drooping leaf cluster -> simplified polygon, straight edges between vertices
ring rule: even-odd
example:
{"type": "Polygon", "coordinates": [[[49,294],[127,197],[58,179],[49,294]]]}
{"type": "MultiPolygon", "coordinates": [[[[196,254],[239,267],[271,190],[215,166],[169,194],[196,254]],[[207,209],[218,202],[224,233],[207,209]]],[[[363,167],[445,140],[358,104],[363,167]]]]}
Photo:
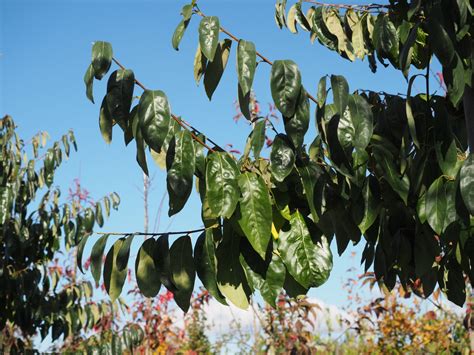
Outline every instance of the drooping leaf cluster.
{"type": "MultiPolygon", "coordinates": [[[[195,270],[206,288],[220,301],[228,300],[244,309],[252,292],[258,290],[267,302],[274,304],[276,296],[283,288],[290,296],[305,294],[309,288],[319,286],[327,280],[333,264],[329,245],[334,238],[340,255],[350,243],[357,244],[364,235],[366,243],[362,258],[366,270],[373,266],[378,280],[390,290],[398,277],[402,285],[427,298],[438,284],[453,302],[463,305],[465,298],[464,274],[473,282],[474,244],[472,234],[473,197],[472,192],[472,156],[468,155],[464,113],[450,94],[446,97],[419,94],[411,98],[411,79],[408,98],[359,90],[351,93],[346,79],[335,74],[330,77],[332,104],[328,99],[327,77],[323,77],[318,84],[316,99],[303,87],[301,74],[296,63],[291,60],[268,61],[257,52],[253,43],[239,39],[237,51],[238,97],[242,112],[253,124],[244,153],[239,159],[215,146],[204,157],[202,145],[190,131],[176,127],[164,92],[146,90],[122,128],[135,121],[134,138],[144,137],[139,150],[143,158],[145,145],[156,154],[166,153],[167,183],[170,200],[169,215],[175,214],[183,208],[190,194],[194,175],[202,203],[202,219],[206,230],[196,241],[192,262],[192,244],[188,237],[179,238],[169,250],[177,252],[168,271],[163,267],[168,243],[157,252],[143,254],[145,269],[167,274],[167,288],[174,292],[179,306],[187,310],[195,270]],[[249,116],[248,101],[256,66],[256,56],[271,65],[270,88],[274,102],[283,117],[285,133],[275,134],[269,160],[261,157],[267,122],[262,118],[249,116]],[[314,123],[318,133],[309,147],[304,144],[311,117],[310,99],[317,103],[314,123]]],[[[217,86],[230,56],[231,42],[226,39],[218,41],[221,29],[218,17],[204,15],[193,2],[182,9],[183,16],[188,22],[194,14],[202,17],[198,29],[199,41],[194,63],[194,73],[197,83],[203,76],[206,94],[210,99],[217,86]]],[[[339,45],[346,33],[340,18],[333,9],[315,8],[314,15],[333,18],[327,23],[344,31],[329,42],[344,55],[350,52],[349,42],[339,45]]],[[[117,241],[108,254],[112,280],[123,279],[119,252],[128,244],[125,239],[117,241]]],[[[381,13],[374,24],[391,22],[374,31],[386,31],[395,15],[404,16],[403,9],[397,8],[391,13],[381,13]]],[[[303,17],[300,2],[292,8],[295,21],[312,32],[308,16],[303,17]]],[[[173,37],[173,46],[177,48],[182,37],[182,33],[173,37]]],[[[124,95],[122,107],[131,107],[129,95],[124,95]]],[[[277,3],[277,17],[283,18],[282,3],[277,3]]],[[[114,298],[121,292],[122,280],[118,288],[110,291],[114,298]]],[[[145,281],[140,287],[145,294],[149,291],[145,281]]],[[[413,19],[420,19],[420,8],[416,9],[413,19]]],[[[110,126],[121,121],[111,116],[110,126]]],[[[381,52],[378,59],[389,58],[387,53],[381,52]]],[[[429,51],[424,66],[432,55],[429,51]]]]}
{"type": "Polygon", "coordinates": [[[76,142],[72,131],[65,135],[49,149],[43,150],[46,144],[46,133],[41,133],[33,137],[28,145],[17,135],[15,123],[9,115],[0,120],[0,260],[0,332],[7,324],[12,325],[27,337],[35,334],[38,330],[43,338],[51,331],[53,341],[60,336],[75,333],[80,329],[90,329],[99,319],[97,305],[80,305],[80,300],[91,296],[93,288],[89,282],[79,282],[63,289],[60,281],[61,273],[49,270],[49,264],[61,248],[69,249],[91,234],[95,222],[102,227],[104,220],[101,203],[108,216],[111,205],[116,209],[118,202],[118,196],[114,194],[96,203],[94,211],[91,207],[81,211],[75,209],[75,205],[70,203],[60,203],[60,189],[53,186],[55,172],[65,158],[69,157],[71,146],[76,150],[76,142]]]}

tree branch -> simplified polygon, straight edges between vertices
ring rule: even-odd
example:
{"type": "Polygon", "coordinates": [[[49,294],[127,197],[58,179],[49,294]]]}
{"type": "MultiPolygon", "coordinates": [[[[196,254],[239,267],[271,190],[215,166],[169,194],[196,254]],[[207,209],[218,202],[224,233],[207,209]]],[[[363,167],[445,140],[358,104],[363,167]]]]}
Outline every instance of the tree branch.
{"type": "Polygon", "coordinates": [[[151,236],[172,235],[185,235],[197,233],[205,231],[212,228],[200,228],[198,229],[183,231],[159,232],[154,233],[138,232],[128,232],[130,233],[122,232],[97,232],[96,234],[102,235],[121,236],[128,236],[132,235],[137,236],[151,236]]]}

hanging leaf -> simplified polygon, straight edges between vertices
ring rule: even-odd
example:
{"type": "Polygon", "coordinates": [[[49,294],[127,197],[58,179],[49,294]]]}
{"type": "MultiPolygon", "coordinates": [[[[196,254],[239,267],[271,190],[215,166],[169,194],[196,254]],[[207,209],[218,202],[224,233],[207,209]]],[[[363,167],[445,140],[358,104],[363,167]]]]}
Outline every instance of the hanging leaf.
{"type": "Polygon", "coordinates": [[[101,206],[100,202],[97,202],[95,207],[96,207],[95,215],[97,224],[101,227],[103,227],[104,221],[102,210],[102,206],[101,206]]]}
{"type": "Polygon", "coordinates": [[[442,21],[440,21],[438,17],[433,15],[429,16],[427,21],[429,34],[430,44],[433,50],[433,51],[443,67],[450,67],[455,55],[455,51],[452,40],[443,25],[442,21]]]}
{"type": "Polygon", "coordinates": [[[329,276],[332,266],[332,255],[327,240],[323,235],[318,242],[313,242],[303,217],[297,210],[291,217],[289,229],[280,231],[279,238],[279,250],[283,261],[289,272],[297,282],[306,288],[311,287],[317,287],[325,283],[329,276]]]}
{"type": "Polygon", "coordinates": [[[272,210],[269,192],[263,179],[254,173],[247,172],[239,176],[238,182],[242,196],[239,202],[241,215],[238,221],[241,228],[247,238],[255,251],[264,259],[271,236],[272,214],[272,210]]]}
{"type": "Polygon", "coordinates": [[[342,26],[342,23],[338,13],[335,9],[329,9],[323,12],[323,18],[324,24],[330,34],[337,38],[337,51],[341,54],[345,54],[349,60],[354,61],[355,57],[353,51],[352,44],[348,39],[342,26]]]}
{"type": "Polygon", "coordinates": [[[93,103],[94,103],[93,92],[94,69],[92,64],[91,63],[88,67],[84,76],[84,82],[86,86],[86,95],[89,100],[93,103]]]}
{"type": "Polygon", "coordinates": [[[153,91],[149,90],[145,90],[140,98],[138,110],[139,124],[144,140],[151,148],[157,152],[160,151],[162,145],[167,135],[171,117],[171,112],[167,97],[163,91],[159,90],[153,91]]]}
{"type": "Polygon", "coordinates": [[[274,102],[279,111],[285,116],[290,117],[294,115],[301,88],[301,75],[297,66],[292,60],[276,60],[272,66],[270,83],[272,96],[274,102]]]}
{"type": "Polygon", "coordinates": [[[276,300],[282,290],[284,284],[286,273],[286,269],[284,264],[280,257],[276,254],[272,252],[272,257],[265,274],[265,279],[260,288],[260,292],[264,300],[273,307],[276,308],[276,300]]]}
{"type": "Polygon", "coordinates": [[[118,122],[124,122],[128,119],[132,102],[135,80],[133,71],[126,69],[120,69],[113,72],[110,76],[107,85],[107,90],[106,101],[109,114],[112,119],[118,122]]]}
{"type": "Polygon", "coordinates": [[[174,242],[170,249],[170,268],[173,280],[177,290],[173,292],[175,301],[184,312],[187,312],[190,306],[190,299],[193,291],[195,279],[195,268],[193,260],[191,238],[187,235],[179,238],[174,242]]]}
{"type": "Polygon", "coordinates": [[[346,79],[342,76],[335,75],[331,75],[331,86],[333,91],[334,103],[336,109],[338,113],[342,115],[344,113],[349,101],[349,87],[346,79]]]}
{"type": "Polygon", "coordinates": [[[258,160],[260,156],[260,153],[264,145],[265,141],[265,132],[266,120],[264,119],[265,120],[261,120],[256,123],[251,134],[251,146],[254,156],[255,160],[258,160]]]}
{"type": "Polygon", "coordinates": [[[84,272],[82,266],[82,259],[84,248],[90,235],[87,235],[83,237],[77,247],[77,265],[80,271],[84,274],[84,272]]]}
{"type": "Polygon", "coordinates": [[[380,14],[377,18],[374,29],[373,39],[375,47],[379,53],[383,56],[390,59],[394,63],[398,64],[399,60],[399,40],[396,28],[392,21],[389,18],[388,14],[380,14]]]}
{"type": "Polygon", "coordinates": [[[287,136],[283,134],[278,134],[275,138],[272,144],[272,150],[270,155],[271,169],[271,174],[277,181],[281,182],[290,174],[293,169],[295,161],[295,154],[290,142],[289,141],[287,136]]]}
{"type": "Polygon", "coordinates": [[[220,292],[217,285],[216,274],[215,245],[214,238],[214,234],[221,230],[219,229],[208,229],[200,235],[196,242],[194,250],[194,260],[197,273],[203,285],[216,300],[225,305],[227,304],[224,297],[220,292]]]}
{"type": "Polygon", "coordinates": [[[110,235],[106,234],[100,237],[94,245],[91,252],[91,273],[95,281],[97,287],[98,287],[100,278],[102,271],[102,256],[103,256],[107,240],[110,235]]]}
{"type": "Polygon", "coordinates": [[[418,149],[420,148],[420,145],[417,137],[415,121],[411,105],[411,92],[414,81],[417,77],[421,75],[422,74],[418,74],[413,76],[412,76],[409,81],[408,86],[406,104],[406,112],[409,130],[411,136],[413,140],[413,142],[418,149]]]}
{"type": "Polygon", "coordinates": [[[118,253],[116,257],[116,267],[117,267],[119,271],[121,271],[127,268],[128,263],[130,254],[130,247],[132,243],[135,236],[135,235],[132,234],[124,238],[120,238],[124,240],[118,253]]]}
{"type": "Polygon", "coordinates": [[[364,150],[369,143],[373,132],[373,117],[371,108],[365,99],[358,95],[350,95],[348,98],[348,105],[338,123],[337,131],[338,139],[342,147],[346,149],[352,149],[353,147],[359,150],[364,150]]]}
{"type": "Polygon", "coordinates": [[[173,34],[172,41],[172,45],[174,49],[178,51],[179,49],[179,45],[189,23],[189,19],[183,19],[177,26],[173,34]]]}
{"type": "Polygon", "coordinates": [[[196,82],[197,85],[199,85],[200,80],[203,74],[205,73],[207,64],[207,59],[202,53],[200,45],[198,43],[198,45],[194,59],[194,66],[193,64],[194,70],[194,78],[196,82]]]}
{"type": "Polygon", "coordinates": [[[170,263],[169,238],[168,234],[164,234],[159,237],[156,242],[154,255],[155,265],[158,271],[161,283],[170,291],[173,292],[177,289],[176,288],[173,282],[172,275],[170,267],[170,263]]]}
{"type": "Polygon", "coordinates": [[[159,271],[156,267],[154,259],[156,243],[155,239],[151,238],[146,240],[139,249],[135,264],[135,271],[137,280],[137,284],[140,290],[145,297],[155,297],[158,293],[161,287],[160,277],[159,271]]]}
{"type": "Polygon", "coordinates": [[[221,217],[230,218],[235,210],[240,194],[237,180],[239,175],[239,171],[235,162],[229,154],[225,152],[216,152],[209,155],[206,167],[206,198],[209,204],[210,209],[212,213],[212,217],[221,217]]]}
{"type": "Polygon", "coordinates": [[[102,41],[98,41],[94,43],[92,50],[92,66],[94,71],[94,75],[96,79],[101,80],[103,76],[107,73],[110,68],[112,61],[113,56],[113,52],[111,44],[107,42],[102,41]]]}
{"type": "Polygon", "coordinates": [[[218,46],[220,25],[218,17],[214,16],[207,16],[202,19],[200,23],[198,31],[199,35],[199,42],[202,52],[207,59],[211,62],[213,61],[218,46]]]}
{"type": "Polygon", "coordinates": [[[373,186],[375,183],[375,179],[373,176],[369,176],[365,181],[362,190],[362,205],[356,204],[353,208],[358,210],[359,213],[356,214],[360,216],[359,218],[354,218],[354,220],[357,224],[362,234],[364,234],[372,225],[375,221],[377,217],[380,207],[380,203],[374,195],[372,191],[371,185],[373,186]]]}
{"type": "Polygon", "coordinates": [[[319,217],[314,202],[314,194],[315,186],[318,180],[321,175],[321,170],[316,163],[310,162],[307,165],[297,168],[299,174],[301,178],[307,202],[310,209],[312,218],[314,223],[318,223],[319,217]]]}
{"type": "Polygon", "coordinates": [[[427,192],[426,197],[426,210],[427,220],[429,224],[438,235],[442,234],[445,228],[444,224],[446,219],[447,207],[446,192],[444,184],[444,178],[439,176],[430,186],[427,192]]]}
{"type": "Polygon", "coordinates": [[[195,149],[192,137],[190,132],[186,130],[181,130],[176,136],[170,145],[167,155],[167,161],[172,162],[167,173],[167,187],[169,198],[169,210],[168,215],[171,216],[181,211],[189,197],[192,190],[193,181],[193,177],[195,169],[195,149]]]}
{"type": "Polygon", "coordinates": [[[238,81],[240,86],[242,90],[242,94],[245,95],[250,92],[253,83],[256,66],[256,51],[254,43],[250,41],[240,40],[238,45],[237,52],[237,65],[238,81]]]}
{"type": "Polygon", "coordinates": [[[121,238],[114,243],[112,247],[107,254],[104,265],[103,277],[104,279],[104,286],[113,303],[120,295],[126,278],[127,272],[126,268],[119,270],[116,263],[117,256],[122,246],[125,241],[125,238],[121,238]]]}
{"type": "Polygon", "coordinates": [[[104,98],[101,105],[100,111],[99,122],[99,126],[101,134],[104,140],[107,144],[110,144],[112,140],[112,135],[113,121],[108,111],[108,109],[106,103],[106,97],[104,97],[104,98]]]}
{"type": "Polygon", "coordinates": [[[296,107],[295,114],[291,117],[284,116],[284,120],[285,132],[292,142],[295,148],[300,149],[304,142],[304,136],[308,130],[310,118],[310,111],[309,113],[310,106],[309,99],[305,90],[302,86],[296,107]]]}
{"type": "Polygon", "coordinates": [[[238,83],[238,98],[239,108],[242,114],[246,119],[250,121],[252,120],[252,116],[250,110],[250,90],[245,96],[242,92],[242,89],[238,83]]]}
{"type": "Polygon", "coordinates": [[[229,56],[232,43],[232,40],[226,39],[219,43],[215,53],[214,60],[208,63],[205,71],[204,78],[204,86],[207,95],[210,101],[213,94],[218,85],[223,74],[228,61],[229,56]]]}
{"type": "Polygon", "coordinates": [[[136,160],[139,165],[144,173],[148,176],[149,173],[148,170],[145,152],[145,145],[144,140],[142,134],[142,130],[140,126],[138,113],[138,109],[133,108],[135,112],[132,111],[133,116],[131,116],[131,120],[130,124],[132,125],[133,136],[135,137],[136,147],[136,160]]]}
{"type": "Polygon", "coordinates": [[[327,80],[327,76],[322,76],[318,84],[317,95],[317,99],[318,107],[321,108],[323,107],[326,101],[327,94],[326,85],[327,80]]]}
{"type": "Polygon", "coordinates": [[[216,249],[217,271],[217,282],[219,290],[225,296],[227,300],[231,302],[236,306],[243,309],[247,309],[249,305],[249,301],[248,299],[250,292],[245,275],[239,260],[239,253],[240,235],[234,232],[231,226],[231,222],[224,220],[224,229],[222,241],[218,244],[216,249]]]}
{"type": "Polygon", "coordinates": [[[364,39],[364,30],[363,26],[366,21],[365,17],[368,15],[363,15],[356,23],[353,29],[352,34],[352,38],[351,38],[355,56],[360,59],[363,60],[365,55],[367,52],[364,39]]]}
{"type": "Polygon", "coordinates": [[[419,27],[420,23],[417,23],[411,30],[406,40],[400,53],[399,65],[405,77],[408,78],[408,74],[412,59],[414,49],[414,45],[416,41],[419,27]]]}
{"type": "Polygon", "coordinates": [[[474,155],[471,153],[465,161],[460,171],[460,188],[462,199],[470,214],[474,217],[474,155]]]}
{"type": "Polygon", "coordinates": [[[302,10],[301,3],[299,2],[294,4],[295,10],[295,18],[297,22],[305,31],[310,32],[311,30],[311,26],[308,21],[302,10]]]}

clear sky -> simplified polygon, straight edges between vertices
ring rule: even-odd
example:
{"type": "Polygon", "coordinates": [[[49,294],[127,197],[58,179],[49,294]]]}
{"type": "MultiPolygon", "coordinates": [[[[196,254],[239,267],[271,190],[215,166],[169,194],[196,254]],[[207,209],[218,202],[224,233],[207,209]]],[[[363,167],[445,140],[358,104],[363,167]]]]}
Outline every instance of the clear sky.
{"type": "MultiPolygon", "coordinates": [[[[135,145],[124,146],[122,133],[117,127],[111,146],[107,145],[101,138],[98,125],[99,106],[105,91],[106,80],[94,83],[96,105],[91,104],[86,98],[83,76],[90,61],[92,41],[100,40],[112,42],[115,56],[127,67],[134,70],[135,76],[149,88],[164,90],[167,94],[173,111],[204,132],[222,146],[231,143],[241,150],[250,129],[244,122],[234,123],[232,119],[235,113],[234,103],[237,95],[235,54],[236,46],[234,42],[227,69],[210,103],[202,86],[197,87],[193,78],[193,61],[197,43],[198,16],[192,19],[178,52],[171,47],[171,36],[180,19],[179,12],[185,1],[141,0],[42,0],[0,0],[0,114],[8,113],[16,120],[21,136],[26,138],[41,130],[48,131],[52,139],[58,139],[71,127],[74,131],[80,148],[58,172],[55,182],[66,192],[75,177],[80,177],[82,184],[97,198],[115,190],[120,195],[122,202],[118,212],[114,212],[102,230],[129,232],[143,230],[143,205],[139,190],[142,183],[141,171],[135,161],[135,145]]],[[[327,74],[342,74],[348,79],[351,91],[360,88],[393,92],[406,92],[406,82],[401,73],[380,65],[377,74],[372,74],[366,61],[351,63],[316,43],[312,46],[306,32],[294,35],[277,27],[273,18],[274,0],[231,1],[227,0],[202,0],[198,3],[205,14],[219,16],[222,26],[240,38],[253,41],[259,51],[270,59],[292,59],[299,65],[306,89],[314,95],[320,77],[327,74]]],[[[341,283],[346,269],[353,264],[348,255],[352,249],[360,255],[362,248],[348,248],[346,255],[340,258],[334,253],[335,266],[330,280],[322,287],[312,290],[310,295],[331,304],[341,305],[346,298],[341,283]]],[[[192,229],[201,226],[199,201],[196,192],[183,211],[170,221],[167,217],[167,201],[161,221],[160,231],[166,229],[171,222],[170,230],[192,229]]],[[[149,156],[148,161],[151,173],[155,178],[150,198],[152,226],[157,207],[166,189],[165,173],[155,166],[149,156]]],[[[271,100],[269,81],[270,65],[260,64],[257,70],[254,87],[257,96],[264,108],[271,100]]],[[[308,143],[315,137],[314,105],[312,105],[311,129],[307,136],[308,143]]],[[[139,95],[142,91],[137,87],[135,93],[139,95]]]]}

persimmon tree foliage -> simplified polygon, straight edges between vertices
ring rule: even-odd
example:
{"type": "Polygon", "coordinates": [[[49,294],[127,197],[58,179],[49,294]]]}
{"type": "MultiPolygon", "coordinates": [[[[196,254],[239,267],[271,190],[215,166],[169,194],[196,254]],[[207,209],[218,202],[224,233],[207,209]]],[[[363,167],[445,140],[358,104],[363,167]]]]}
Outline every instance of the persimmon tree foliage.
{"type": "Polygon", "coordinates": [[[54,340],[61,336],[66,337],[82,330],[91,329],[99,320],[100,308],[109,313],[111,302],[97,303],[90,303],[94,286],[88,281],[77,281],[64,278],[64,270],[53,261],[61,250],[67,250],[79,244],[91,234],[95,223],[101,227],[104,222],[104,217],[109,215],[111,206],[116,209],[119,201],[118,195],[112,194],[96,202],[94,206],[79,210],[75,204],[68,202],[62,203],[61,191],[54,183],[54,177],[64,158],[68,158],[72,149],[77,150],[76,143],[72,130],[63,136],[61,140],[53,143],[51,148],[46,149],[47,133],[42,131],[27,142],[18,136],[15,123],[9,115],[0,119],[0,304],[0,352],[18,351],[23,352],[31,338],[39,332],[43,339],[50,331],[54,340]]]}
{"type": "MultiPolygon", "coordinates": [[[[351,91],[345,77],[335,75],[305,79],[314,84],[304,88],[297,64],[288,58],[272,61],[256,50],[257,46],[249,40],[240,39],[222,27],[218,17],[205,15],[195,1],[182,7],[182,18],[172,38],[172,45],[176,50],[193,17],[198,19],[198,41],[194,64],[194,76],[198,84],[202,79],[206,95],[211,99],[231,56],[232,44],[236,42],[237,93],[241,112],[253,124],[244,153],[238,156],[226,151],[173,112],[164,91],[147,88],[114,57],[111,44],[100,41],[93,44],[91,61],[84,78],[87,96],[93,102],[93,81],[104,77],[114,62],[120,67],[110,75],[100,110],[99,125],[105,141],[110,143],[114,124],[123,130],[126,145],[135,139],[138,165],[148,174],[146,150],[157,160],[166,161],[170,216],[180,212],[191,194],[195,177],[202,204],[203,229],[185,232],[169,247],[169,234],[159,234],[143,243],[135,263],[139,287],[146,296],[155,296],[163,283],[174,294],[177,304],[184,310],[188,309],[196,273],[210,293],[223,304],[228,301],[246,309],[251,294],[256,290],[272,305],[283,288],[290,296],[298,296],[324,283],[329,276],[333,261],[329,245],[335,241],[339,255],[345,251],[349,243],[365,242],[362,260],[366,271],[373,266],[378,282],[392,290],[398,278],[403,287],[427,298],[438,285],[455,304],[465,303],[465,277],[474,282],[474,238],[472,234],[474,207],[474,161],[471,153],[474,144],[472,103],[472,6],[468,0],[448,1],[391,1],[385,5],[327,5],[307,0],[293,3],[288,11],[286,0],[278,0],[275,6],[275,19],[279,27],[287,27],[291,32],[306,31],[309,37],[351,61],[367,58],[374,73],[378,64],[394,66],[407,80],[407,95],[400,95],[362,90],[351,91]],[[272,66],[269,84],[275,105],[283,117],[285,132],[278,132],[269,120],[251,114],[248,104],[258,61],[272,66]],[[430,91],[430,63],[437,60],[441,63],[447,88],[445,96],[430,91]],[[275,135],[268,160],[260,155],[266,135],[275,135]],[[424,80],[427,90],[412,96],[413,83],[418,78],[424,80]],[[310,123],[317,126],[316,137],[305,138],[310,123]],[[133,105],[135,85],[143,89],[138,103],[133,105]],[[194,246],[189,234],[202,231],[194,246]]],[[[107,254],[104,269],[108,291],[113,299],[121,293],[133,234],[119,238],[107,254]]]]}

